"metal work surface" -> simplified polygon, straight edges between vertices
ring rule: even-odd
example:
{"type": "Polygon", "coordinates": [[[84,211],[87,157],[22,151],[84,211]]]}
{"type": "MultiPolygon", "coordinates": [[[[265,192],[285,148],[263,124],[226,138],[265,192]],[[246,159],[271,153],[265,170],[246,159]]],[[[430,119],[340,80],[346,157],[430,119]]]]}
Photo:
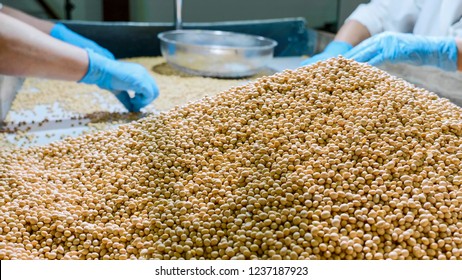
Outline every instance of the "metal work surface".
{"type": "Polygon", "coordinates": [[[2,126],[2,122],[5,118],[9,110],[14,99],[16,93],[22,83],[23,79],[15,77],[10,76],[6,76],[0,75],[0,127],[2,126]]]}
{"type": "Polygon", "coordinates": [[[379,67],[393,75],[403,79],[415,85],[436,93],[441,97],[447,98],[452,102],[462,108],[462,72],[448,72],[432,67],[421,67],[403,64],[393,65],[389,64],[382,67],[379,67]]]}
{"type": "Polygon", "coordinates": [[[95,130],[88,124],[104,122],[106,130],[119,124],[124,123],[144,117],[147,114],[139,113],[124,113],[122,107],[103,103],[102,105],[106,107],[108,111],[81,115],[66,111],[59,107],[59,103],[55,103],[52,109],[42,105],[37,105],[32,109],[24,112],[18,113],[14,111],[9,112],[9,121],[4,123],[0,128],[0,132],[8,142],[20,147],[26,147],[32,145],[42,145],[57,141],[67,137],[74,137],[95,130]]]}

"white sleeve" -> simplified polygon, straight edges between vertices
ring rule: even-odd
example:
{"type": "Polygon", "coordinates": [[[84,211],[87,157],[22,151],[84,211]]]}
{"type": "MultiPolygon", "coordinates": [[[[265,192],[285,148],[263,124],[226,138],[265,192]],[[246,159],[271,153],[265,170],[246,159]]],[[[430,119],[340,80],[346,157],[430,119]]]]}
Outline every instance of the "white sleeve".
{"type": "Polygon", "coordinates": [[[453,24],[449,27],[448,34],[450,36],[456,37],[458,38],[462,38],[462,0],[458,0],[460,1],[455,1],[450,3],[453,5],[452,10],[454,11],[452,16],[453,20],[452,19],[453,24]]]}
{"type": "Polygon", "coordinates": [[[449,27],[448,33],[448,37],[449,36],[455,37],[462,38],[462,19],[460,20],[449,27]]]}
{"type": "Polygon", "coordinates": [[[421,0],[373,0],[367,4],[360,4],[357,8],[346,20],[356,20],[365,26],[372,35],[374,35],[385,31],[406,32],[412,32],[414,26],[421,8],[421,0]]]}

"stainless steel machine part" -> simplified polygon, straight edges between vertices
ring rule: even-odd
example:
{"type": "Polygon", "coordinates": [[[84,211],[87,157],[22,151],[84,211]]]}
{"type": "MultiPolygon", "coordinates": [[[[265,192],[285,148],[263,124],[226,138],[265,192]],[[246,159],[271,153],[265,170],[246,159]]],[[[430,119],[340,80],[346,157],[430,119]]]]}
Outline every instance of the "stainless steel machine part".
{"type": "Polygon", "coordinates": [[[460,71],[456,72],[449,72],[434,67],[422,66],[416,66],[405,64],[385,64],[378,67],[393,75],[403,79],[415,85],[436,93],[441,97],[449,99],[453,103],[462,108],[462,94],[460,89],[462,84],[462,74],[460,71]]]}
{"type": "Polygon", "coordinates": [[[175,29],[180,30],[178,29],[182,29],[182,14],[183,0],[174,0],[174,13],[175,29]]]}
{"type": "Polygon", "coordinates": [[[272,59],[272,60],[268,62],[267,67],[268,68],[275,71],[276,72],[280,72],[286,70],[293,70],[297,68],[301,67],[301,62],[305,60],[306,58],[307,57],[295,56],[290,56],[288,57],[276,57],[272,59]]]}
{"type": "Polygon", "coordinates": [[[211,31],[201,30],[188,30],[178,31],[182,29],[182,0],[174,0],[174,19],[175,27],[178,32],[163,32],[157,36],[161,41],[161,53],[172,66],[184,72],[195,75],[229,78],[243,77],[253,75],[263,68],[269,59],[273,57],[274,48],[278,43],[269,39],[230,32],[211,31]]]}
{"type": "Polygon", "coordinates": [[[17,91],[21,85],[23,81],[23,79],[15,77],[10,76],[6,76],[0,75],[0,127],[1,129],[3,121],[4,121],[13,101],[17,91]]]}

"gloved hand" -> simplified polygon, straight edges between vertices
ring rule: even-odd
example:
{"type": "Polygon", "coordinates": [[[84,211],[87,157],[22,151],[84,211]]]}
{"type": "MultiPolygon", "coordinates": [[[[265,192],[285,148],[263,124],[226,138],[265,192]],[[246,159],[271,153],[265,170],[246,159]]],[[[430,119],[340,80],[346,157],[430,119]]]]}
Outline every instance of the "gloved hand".
{"type": "Polygon", "coordinates": [[[353,48],[354,47],[350,44],[346,42],[340,41],[333,41],[327,45],[323,52],[320,53],[308,59],[301,62],[301,65],[307,65],[323,60],[338,56],[338,55],[342,55],[344,54],[353,48]]]}
{"type": "Polygon", "coordinates": [[[122,62],[110,59],[96,53],[89,49],[87,49],[89,60],[89,64],[87,72],[80,82],[88,84],[94,84],[104,89],[112,91],[128,110],[132,112],[138,112],[144,107],[151,103],[159,94],[158,88],[154,80],[144,67],[138,64],[122,62]],[[135,92],[134,98],[130,98],[128,92],[130,90],[135,92]]]}
{"type": "Polygon", "coordinates": [[[429,37],[410,34],[386,32],[374,36],[364,41],[344,55],[346,58],[350,58],[360,62],[365,62],[374,65],[379,65],[385,62],[396,63],[406,63],[414,65],[426,65],[438,67],[444,70],[451,71],[457,71],[458,49],[454,38],[444,37],[429,37]]]}
{"type": "Polygon", "coordinates": [[[56,23],[50,31],[50,35],[55,38],[73,45],[83,48],[88,48],[99,54],[111,59],[114,59],[114,55],[109,51],[99,45],[93,41],[86,38],[76,33],[69,29],[64,25],[60,23],[56,23]]]}

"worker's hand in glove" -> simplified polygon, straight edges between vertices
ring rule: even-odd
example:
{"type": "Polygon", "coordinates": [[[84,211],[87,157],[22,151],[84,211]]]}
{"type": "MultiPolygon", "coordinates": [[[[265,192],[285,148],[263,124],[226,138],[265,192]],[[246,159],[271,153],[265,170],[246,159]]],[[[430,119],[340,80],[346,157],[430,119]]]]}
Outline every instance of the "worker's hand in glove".
{"type": "Polygon", "coordinates": [[[430,37],[401,33],[386,32],[374,36],[364,41],[344,55],[346,58],[350,58],[360,62],[365,62],[374,65],[379,65],[386,62],[393,63],[406,63],[414,65],[427,65],[437,67],[449,71],[456,71],[457,67],[458,51],[455,39],[447,37],[430,37]]]}
{"type": "Polygon", "coordinates": [[[88,48],[101,55],[114,60],[114,55],[109,51],[99,45],[93,41],[86,38],[76,33],[69,29],[64,25],[60,23],[56,23],[50,31],[50,35],[55,38],[73,45],[83,48],[88,48]]]}
{"type": "Polygon", "coordinates": [[[80,82],[88,84],[94,84],[104,89],[112,91],[128,110],[132,112],[138,112],[144,107],[151,103],[159,94],[158,88],[154,80],[144,67],[138,64],[133,63],[121,62],[107,58],[92,51],[87,49],[89,60],[89,64],[87,72],[80,82]],[[132,98],[130,98],[127,91],[133,91],[136,95],[132,98]]]}
{"type": "Polygon", "coordinates": [[[337,57],[338,55],[342,55],[346,53],[351,49],[354,47],[350,44],[346,42],[340,41],[332,41],[331,43],[327,45],[323,52],[320,53],[302,62],[301,65],[308,65],[316,62],[334,57],[337,57]]]}

